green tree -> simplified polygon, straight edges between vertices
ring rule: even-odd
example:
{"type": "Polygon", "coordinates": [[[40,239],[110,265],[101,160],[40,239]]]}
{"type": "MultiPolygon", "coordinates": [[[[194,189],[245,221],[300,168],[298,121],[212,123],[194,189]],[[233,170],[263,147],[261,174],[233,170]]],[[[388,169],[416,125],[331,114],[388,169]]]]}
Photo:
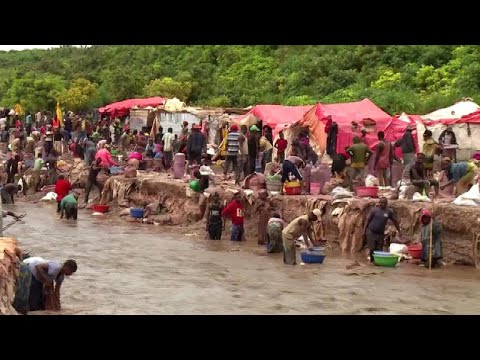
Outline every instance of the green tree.
{"type": "Polygon", "coordinates": [[[65,88],[65,80],[58,76],[49,74],[41,74],[27,73],[25,77],[13,80],[12,84],[2,100],[2,103],[10,107],[15,105],[16,103],[20,103],[25,110],[30,111],[46,110],[47,109],[54,110],[59,95],[65,88]]]}
{"type": "Polygon", "coordinates": [[[185,102],[188,100],[190,95],[192,91],[192,85],[190,82],[186,81],[183,82],[177,81],[169,77],[164,77],[166,78],[152,80],[151,82],[144,87],[143,92],[144,96],[160,96],[165,97],[170,99],[175,97],[185,102]]]}
{"type": "Polygon", "coordinates": [[[80,78],[74,81],[70,87],[59,94],[58,99],[62,106],[72,111],[87,110],[92,106],[94,99],[98,96],[97,84],[92,83],[88,80],[80,78]]]}

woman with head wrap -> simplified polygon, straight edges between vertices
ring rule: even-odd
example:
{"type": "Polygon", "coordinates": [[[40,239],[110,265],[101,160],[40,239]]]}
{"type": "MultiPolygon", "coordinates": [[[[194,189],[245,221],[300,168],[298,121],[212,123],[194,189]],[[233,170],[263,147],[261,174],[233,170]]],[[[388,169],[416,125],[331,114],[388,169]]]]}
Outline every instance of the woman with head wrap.
{"type": "Polygon", "coordinates": [[[253,209],[254,213],[258,218],[257,231],[257,239],[259,245],[263,245],[266,243],[267,235],[267,227],[271,212],[272,208],[272,204],[268,198],[268,193],[265,189],[261,189],[258,193],[258,197],[256,201],[253,209]]]}
{"type": "Polygon", "coordinates": [[[429,265],[430,255],[432,260],[432,268],[439,266],[439,262],[443,257],[443,252],[441,238],[442,229],[441,224],[437,221],[432,219],[431,213],[427,210],[423,210],[420,218],[421,222],[421,234],[422,252],[421,261],[428,267],[429,265]],[[432,235],[432,241],[430,241],[430,235],[432,235]]]}

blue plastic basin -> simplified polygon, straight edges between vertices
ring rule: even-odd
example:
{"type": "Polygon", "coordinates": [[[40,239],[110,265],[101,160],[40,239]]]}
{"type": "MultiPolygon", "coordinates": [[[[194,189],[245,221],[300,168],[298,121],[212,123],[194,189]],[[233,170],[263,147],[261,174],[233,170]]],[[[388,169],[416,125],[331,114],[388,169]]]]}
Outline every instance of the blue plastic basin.
{"type": "Polygon", "coordinates": [[[322,264],[325,258],[325,254],[323,252],[319,251],[303,251],[302,253],[301,251],[301,256],[302,262],[307,263],[317,263],[322,264]]]}
{"type": "Polygon", "coordinates": [[[381,257],[382,256],[391,256],[394,255],[389,252],[378,251],[374,251],[374,255],[381,257]]]}
{"type": "Polygon", "coordinates": [[[133,218],[143,218],[144,213],[144,209],[142,208],[132,208],[131,210],[130,208],[130,213],[133,218]]]}

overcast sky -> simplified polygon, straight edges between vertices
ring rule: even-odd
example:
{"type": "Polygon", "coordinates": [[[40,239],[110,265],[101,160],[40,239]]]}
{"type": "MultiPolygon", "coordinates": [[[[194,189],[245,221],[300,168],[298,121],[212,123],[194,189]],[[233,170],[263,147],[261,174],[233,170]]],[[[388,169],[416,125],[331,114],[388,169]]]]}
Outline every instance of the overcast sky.
{"type": "MultiPolygon", "coordinates": [[[[60,46],[61,45],[0,45],[0,51],[18,50],[33,49],[47,49],[60,46]]],[[[79,45],[75,45],[73,46],[77,46],[79,45]]]]}

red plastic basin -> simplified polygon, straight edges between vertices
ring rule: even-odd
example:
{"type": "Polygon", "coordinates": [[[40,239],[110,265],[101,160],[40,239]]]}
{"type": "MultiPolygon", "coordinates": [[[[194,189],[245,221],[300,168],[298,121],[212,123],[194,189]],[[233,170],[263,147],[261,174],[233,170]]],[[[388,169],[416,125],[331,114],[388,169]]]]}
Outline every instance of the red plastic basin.
{"type": "Polygon", "coordinates": [[[372,187],[362,186],[356,188],[356,192],[358,197],[378,197],[378,187],[372,187]]]}
{"type": "Polygon", "coordinates": [[[285,186],[285,191],[286,195],[301,195],[302,191],[302,187],[298,186],[299,187],[291,187],[287,186],[286,188],[285,186]]]}
{"type": "Polygon", "coordinates": [[[104,213],[108,212],[109,208],[109,206],[107,205],[98,205],[98,204],[93,206],[93,211],[96,212],[104,213]]]}
{"type": "Polygon", "coordinates": [[[416,244],[415,244],[408,246],[408,250],[410,255],[413,259],[421,259],[422,251],[422,244],[420,243],[416,244]]]}

